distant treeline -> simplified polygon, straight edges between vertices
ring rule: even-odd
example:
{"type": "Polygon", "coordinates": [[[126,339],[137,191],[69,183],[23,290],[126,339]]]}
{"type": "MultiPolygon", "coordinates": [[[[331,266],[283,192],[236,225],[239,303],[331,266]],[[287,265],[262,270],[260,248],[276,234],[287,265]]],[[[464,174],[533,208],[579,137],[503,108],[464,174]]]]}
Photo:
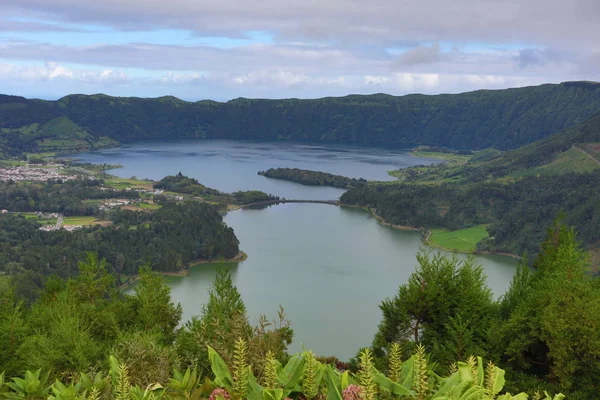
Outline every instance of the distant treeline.
{"type": "Polygon", "coordinates": [[[390,143],[408,145],[427,145],[463,149],[495,147],[501,149],[516,148],[582,122],[600,109],[600,84],[588,82],[569,82],[505,90],[483,90],[459,94],[394,96],[379,94],[305,100],[295,99],[270,100],[241,98],[224,103],[210,101],[188,102],[172,97],[151,99],[110,97],[105,95],[70,95],[55,101],[32,100],[14,96],[0,96],[0,146],[8,154],[41,149],[45,146],[69,147],[104,146],[144,139],[190,138],[275,140],[280,139],[333,141],[359,143],[390,143]]]}
{"type": "Polygon", "coordinates": [[[368,181],[362,178],[357,179],[318,171],[306,170],[294,168],[272,168],[265,171],[258,172],[258,174],[266,177],[291,181],[306,185],[319,186],[329,186],[349,189],[363,187],[367,185],[368,181]]]}

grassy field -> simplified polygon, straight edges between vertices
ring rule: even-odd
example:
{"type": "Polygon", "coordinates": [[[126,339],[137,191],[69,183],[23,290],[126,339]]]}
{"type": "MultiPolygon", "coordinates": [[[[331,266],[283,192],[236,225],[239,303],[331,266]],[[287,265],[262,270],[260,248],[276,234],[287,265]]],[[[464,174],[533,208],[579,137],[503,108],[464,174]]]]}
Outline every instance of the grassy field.
{"type": "Polygon", "coordinates": [[[157,210],[161,208],[163,206],[156,204],[140,203],[136,203],[139,208],[151,210],[157,210]]]}
{"type": "Polygon", "coordinates": [[[473,155],[459,155],[452,153],[448,153],[429,151],[425,151],[416,149],[411,152],[412,155],[421,158],[427,158],[440,159],[462,163],[466,163],[473,155]]]}
{"type": "Polygon", "coordinates": [[[63,221],[63,225],[92,225],[97,220],[96,217],[92,216],[75,216],[71,217],[65,217],[63,221]]]}
{"type": "Polygon", "coordinates": [[[152,189],[152,182],[145,181],[136,179],[128,179],[113,177],[109,179],[105,180],[105,185],[112,188],[120,190],[128,188],[133,188],[152,189]]]}
{"type": "Polygon", "coordinates": [[[41,225],[55,225],[57,221],[57,219],[56,218],[52,218],[48,219],[38,218],[38,216],[32,213],[22,213],[20,214],[24,216],[24,218],[34,220],[41,225]]]}
{"type": "Polygon", "coordinates": [[[477,226],[454,231],[449,231],[442,229],[431,229],[432,234],[428,240],[433,244],[446,249],[469,253],[476,250],[476,244],[483,239],[488,237],[488,233],[486,229],[486,225],[479,225],[477,226]]]}
{"type": "Polygon", "coordinates": [[[570,172],[580,173],[589,172],[595,169],[600,168],[600,164],[596,162],[588,155],[581,150],[576,148],[572,148],[562,153],[553,161],[547,164],[537,167],[531,168],[511,174],[510,176],[516,178],[524,176],[538,175],[558,175],[570,172]]]}
{"type": "Polygon", "coordinates": [[[121,209],[126,209],[135,211],[136,210],[144,210],[151,211],[160,209],[162,206],[157,204],[139,203],[136,203],[121,207],[121,209]]]}

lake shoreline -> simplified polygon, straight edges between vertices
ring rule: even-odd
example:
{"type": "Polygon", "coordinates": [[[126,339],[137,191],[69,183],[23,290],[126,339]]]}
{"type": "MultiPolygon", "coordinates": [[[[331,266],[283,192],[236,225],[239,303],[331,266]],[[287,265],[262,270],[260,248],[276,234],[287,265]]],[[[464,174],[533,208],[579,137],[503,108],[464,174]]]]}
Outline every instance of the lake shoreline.
{"type": "Polygon", "coordinates": [[[466,252],[455,249],[446,248],[435,243],[430,240],[431,234],[432,234],[430,230],[422,227],[421,228],[410,226],[392,224],[376,213],[368,207],[363,206],[339,203],[339,207],[345,207],[362,209],[375,219],[376,219],[378,224],[392,229],[406,231],[417,231],[421,232],[423,244],[427,245],[427,246],[449,252],[473,255],[483,255],[502,256],[509,257],[516,260],[520,260],[523,258],[516,254],[504,252],[500,252],[480,251],[476,250],[472,252],[466,252]]]}
{"type": "MultiPolygon", "coordinates": [[[[196,266],[207,264],[217,264],[221,263],[223,264],[238,263],[247,260],[248,256],[245,252],[241,251],[240,250],[236,256],[228,259],[213,259],[207,260],[205,259],[197,260],[190,262],[188,267],[179,271],[154,271],[165,277],[184,277],[189,275],[190,269],[196,266]]],[[[124,290],[128,288],[132,285],[139,280],[139,274],[130,276],[130,277],[127,281],[119,285],[118,288],[120,290],[124,290]]]]}

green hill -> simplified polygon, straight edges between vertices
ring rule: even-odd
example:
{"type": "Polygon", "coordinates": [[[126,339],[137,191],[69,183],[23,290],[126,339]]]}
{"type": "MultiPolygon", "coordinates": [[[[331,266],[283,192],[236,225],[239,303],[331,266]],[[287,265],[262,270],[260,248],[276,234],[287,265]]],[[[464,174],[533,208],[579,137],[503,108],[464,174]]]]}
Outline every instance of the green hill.
{"type": "Polygon", "coordinates": [[[516,177],[525,175],[546,174],[559,174],[569,172],[585,172],[600,168],[600,112],[579,125],[517,149],[507,152],[487,163],[486,168],[493,171],[495,175],[511,175],[516,177]]]}
{"type": "MultiPolygon", "coordinates": [[[[281,139],[335,141],[352,143],[443,146],[453,148],[488,148],[511,149],[533,142],[570,127],[576,126],[600,110],[600,84],[589,82],[566,82],[566,83],[502,90],[482,90],[460,94],[391,96],[383,94],[367,95],[355,95],[306,100],[294,99],[271,100],[242,98],[223,103],[211,101],[187,102],[170,96],[153,99],[112,97],[105,95],[70,95],[56,101],[32,100],[14,96],[0,96],[0,129],[4,134],[45,124],[60,117],[67,118],[82,131],[95,138],[105,137],[118,142],[125,142],[153,138],[215,138],[272,140],[281,139]]],[[[4,138],[8,145],[12,144],[10,138],[4,138]]],[[[57,129],[47,131],[53,133],[61,130],[57,129]]]]}
{"type": "Polygon", "coordinates": [[[41,124],[37,122],[17,128],[6,128],[2,129],[5,146],[9,148],[8,152],[20,152],[17,150],[42,152],[53,151],[72,151],[85,150],[93,148],[113,146],[118,143],[111,139],[104,137],[98,137],[90,134],[83,128],[79,126],[66,117],[58,117],[41,124]]]}

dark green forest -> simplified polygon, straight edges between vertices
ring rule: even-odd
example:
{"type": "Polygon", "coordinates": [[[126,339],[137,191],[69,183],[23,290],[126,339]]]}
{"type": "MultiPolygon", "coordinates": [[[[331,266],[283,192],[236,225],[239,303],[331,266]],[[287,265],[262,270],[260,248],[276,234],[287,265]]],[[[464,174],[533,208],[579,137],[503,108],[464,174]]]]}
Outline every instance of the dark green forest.
{"type": "Polygon", "coordinates": [[[216,206],[204,203],[192,202],[180,204],[170,202],[152,213],[122,210],[111,213],[112,226],[95,226],[70,232],[63,230],[46,232],[40,230],[37,221],[12,213],[0,215],[0,270],[3,277],[8,277],[17,293],[30,301],[38,297],[47,277],[54,275],[65,279],[76,274],[78,262],[84,258],[86,252],[93,252],[104,259],[109,272],[120,278],[121,274],[134,275],[140,266],[147,263],[158,271],[178,272],[194,260],[230,258],[239,253],[238,241],[232,229],[224,224],[216,206]]]}
{"type": "Polygon", "coordinates": [[[329,186],[341,188],[355,188],[367,186],[368,181],[362,178],[357,179],[318,171],[305,170],[294,168],[272,168],[265,171],[259,171],[257,174],[270,178],[286,180],[299,183],[306,185],[319,186],[329,186]]]}
{"type": "Polygon", "coordinates": [[[383,94],[307,100],[294,99],[272,100],[239,98],[225,103],[210,101],[186,102],[170,96],[153,99],[112,97],[104,95],[70,95],[55,101],[32,100],[14,96],[0,96],[0,144],[7,155],[19,154],[24,151],[40,151],[50,149],[74,150],[90,147],[114,146],[116,142],[129,142],[142,139],[171,138],[216,138],[269,140],[282,139],[331,141],[372,144],[425,145],[472,149],[493,147],[501,149],[516,148],[582,122],[600,109],[600,84],[585,82],[567,82],[530,87],[501,90],[481,90],[467,93],[429,96],[416,94],[397,97],[383,94]]]}

